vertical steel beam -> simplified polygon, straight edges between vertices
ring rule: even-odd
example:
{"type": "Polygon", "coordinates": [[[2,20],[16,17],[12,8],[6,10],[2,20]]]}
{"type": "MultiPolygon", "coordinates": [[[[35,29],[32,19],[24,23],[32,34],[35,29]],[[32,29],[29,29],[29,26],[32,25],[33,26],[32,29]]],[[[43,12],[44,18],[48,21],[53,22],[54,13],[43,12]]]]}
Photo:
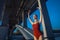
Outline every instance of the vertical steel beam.
{"type": "Polygon", "coordinates": [[[6,9],[6,6],[7,2],[6,4],[7,0],[5,0],[2,12],[2,18],[1,16],[2,25],[7,25],[8,21],[8,17],[6,9]]]}
{"type": "Polygon", "coordinates": [[[44,40],[55,40],[54,37],[54,35],[52,31],[52,27],[50,21],[48,13],[46,6],[46,1],[44,0],[38,0],[39,9],[41,14],[42,14],[42,22],[43,30],[43,34],[45,38],[44,40]]]}
{"type": "Polygon", "coordinates": [[[22,17],[23,27],[27,27],[27,18],[25,13],[23,9],[22,13],[22,17]]]}

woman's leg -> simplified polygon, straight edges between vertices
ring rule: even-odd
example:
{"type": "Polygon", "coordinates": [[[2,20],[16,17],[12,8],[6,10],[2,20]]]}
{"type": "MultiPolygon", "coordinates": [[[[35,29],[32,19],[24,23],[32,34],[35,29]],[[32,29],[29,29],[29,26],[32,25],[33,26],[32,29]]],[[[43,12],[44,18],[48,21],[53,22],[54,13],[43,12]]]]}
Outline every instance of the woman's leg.
{"type": "Polygon", "coordinates": [[[42,40],[42,35],[40,35],[39,38],[39,40],[42,40]]]}
{"type": "Polygon", "coordinates": [[[38,40],[37,39],[34,35],[34,40],[38,40]]]}

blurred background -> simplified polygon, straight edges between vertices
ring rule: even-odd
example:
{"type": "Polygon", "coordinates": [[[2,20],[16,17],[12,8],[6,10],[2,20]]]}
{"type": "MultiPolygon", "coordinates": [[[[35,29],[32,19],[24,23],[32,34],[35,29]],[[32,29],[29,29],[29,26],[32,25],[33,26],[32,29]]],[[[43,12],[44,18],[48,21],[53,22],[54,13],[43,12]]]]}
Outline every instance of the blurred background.
{"type": "MultiPolygon", "coordinates": [[[[54,29],[56,33],[57,31],[59,34],[60,35],[59,31],[60,33],[60,0],[48,0],[46,3],[47,11],[48,9],[48,13],[50,20],[53,31],[54,29]]],[[[3,8],[5,0],[0,0],[0,25],[3,25],[2,24],[2,19],[1,21],[2,14],[1,16],[3,8]]],[[[32,21],[35,21],[33,19],[33,15],[36,14],[38,15],[38,20],[40,16],[39,13],[39,9],[37,9],[32,12],[31,11],[30,19],[31,17],[32,21]]],[[[28,19],[27,20],[27,27],[31,29],[32,29],[32,26],[28,19]]],[[[17,28],[13,31],[16,32],[17,32],[18,29],[17,28]]],[[[56,40],[60,40],[60,37],[57,37],[56,40]]],[[[42,30],[42,24],[41,26],[41,32],[42,30]]],[[[22,25],[23,25],[23,23],[19,24],[22,25]]],[[[0,26],[0,27],[1,27],[2,26],[0,26]]]]}

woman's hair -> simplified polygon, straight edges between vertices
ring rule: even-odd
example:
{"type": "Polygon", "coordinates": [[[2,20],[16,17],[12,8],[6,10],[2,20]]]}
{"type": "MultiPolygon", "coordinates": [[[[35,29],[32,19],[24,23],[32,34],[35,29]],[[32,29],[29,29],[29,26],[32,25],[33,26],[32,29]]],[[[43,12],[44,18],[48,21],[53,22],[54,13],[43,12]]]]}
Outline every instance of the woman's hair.
{"type": "Polygon", "coordinates": [[[34,16],[38,17],[35,13],[34,16]]]}
{"type": "Polygon", "coordinates": [[[33,17],[36,16],[35,20],[36,19],[37,19],[38,16],[35,14],[34,13],[33,17]]]}

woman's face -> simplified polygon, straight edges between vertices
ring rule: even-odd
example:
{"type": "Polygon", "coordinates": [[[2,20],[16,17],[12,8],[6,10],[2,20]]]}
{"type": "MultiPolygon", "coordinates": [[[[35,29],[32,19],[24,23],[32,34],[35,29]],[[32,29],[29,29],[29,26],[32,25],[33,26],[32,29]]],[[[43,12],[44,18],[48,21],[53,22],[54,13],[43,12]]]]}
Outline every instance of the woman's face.
{"type": "Polygon", "coordinates": [[[37,19],[37,15],[34,15],[33,18],[36,19],[37,19]]]}

